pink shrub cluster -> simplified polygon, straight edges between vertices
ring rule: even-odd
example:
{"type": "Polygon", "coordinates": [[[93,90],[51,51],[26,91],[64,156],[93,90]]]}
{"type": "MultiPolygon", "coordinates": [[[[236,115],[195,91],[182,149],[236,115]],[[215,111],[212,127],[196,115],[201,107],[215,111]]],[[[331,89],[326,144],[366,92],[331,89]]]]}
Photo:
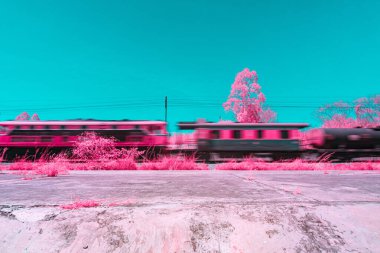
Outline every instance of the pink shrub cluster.
{"type": "Polygon", "coordinates": [[[265,108],[264,104],[266,100],[264,95],[261,90],[261,87],[258,83],[258,77],[256,71],[250,71],[247,67],[244,70],[238,73],[233,84],[232,85],[230,94],[227,101],[223,105],[224,109],[228,111],[232,111],[235,115],[237,121],[244,123],[266,123],[274,121],[276,117],[276,115],[273,111],[268,108],[265,108]]]}
{"type": "Polygon", "coordinates": [[[337,163],[321,162],[317,163],[313,162],[306,162],[301,159],[297,159],[291,162],[264,162],[256,161],[251,159],[247,159],[241,162],[234,162],[224,163],[216,165],[215,170],[251,170],[270,171],[274,170],[293,171],[297,170],[304,171],[308,171],[319,170],[323,171],[330,170],[380,170],[380,162],[361,162],[338,164],[337,163]]]}
{"type": "Polygon", "coordinates": [[[138,169],[141,170],[208,170],[208,168],[207,164],[201,163],[196,163],[196,161],[195,157],[179,156],[171,156],[169,157],[165,157],[158,159],[159,160],[149,162],[149,161],[143,163],[138,169]]]}

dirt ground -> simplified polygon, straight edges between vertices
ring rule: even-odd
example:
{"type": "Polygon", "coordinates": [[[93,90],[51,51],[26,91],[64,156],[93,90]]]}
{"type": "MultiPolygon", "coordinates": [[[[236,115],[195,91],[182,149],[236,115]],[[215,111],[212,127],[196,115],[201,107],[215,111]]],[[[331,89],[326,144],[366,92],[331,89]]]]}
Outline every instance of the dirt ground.
{"type": "Polygon", "coordinates": [[[92,172],[76,172],[54,178],[39,178],[32,180],[22,180],[20,176],[5,172],[0,173],[0,252],[171,252],[357,252],[380,252],[380,174],[376,172],[298,172],[165,171],[117,171],[92,172]],[[61,209],[60,205],[69,203],[78,198],[84,200],[97,200],[103,204],[98,207],[69,210],[61,209]],[[106,203],[131,200],[127,205],[108,207],[106,203]]]}

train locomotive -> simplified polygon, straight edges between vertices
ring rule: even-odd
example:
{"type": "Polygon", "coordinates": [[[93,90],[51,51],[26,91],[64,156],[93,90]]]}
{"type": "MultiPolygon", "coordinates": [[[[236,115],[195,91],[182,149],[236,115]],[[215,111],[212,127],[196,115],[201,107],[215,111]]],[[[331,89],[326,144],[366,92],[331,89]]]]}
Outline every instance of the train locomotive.
{"type": "Polygon", "coordinates": [[[37,157],[47,150],[51,153],[58,153],[65,150],[70,150],[79,136],[85,132],[94,132],[101,136],[114,138],[116,146],[122,148],[136,147],[141,150],[147,150],[156,154],[170,154],[175,153],[192,154],[204,161],[215,162],[242,158],[252,156],[272,160],[284,160],[298,158],[317,160],[322,156],[328,154],[330,158],[340,161],[349,161],[362,158],[380,158],[380,126],[376,128],[317,128],[306,131],[300,131],[310,126],[305,123],[262,123],[208,122],[204,121],[190,122],[181,122],[177,124],[180,130],[193,130],[192,139],[193,145],[188,146],[178,145],[169,145],[170,136],[167,131],[167,124],[163,121],[134,121],[124,120],[120,121],[82,120],[68,120],[66,121],[8,121],[0,122],[0,147],[3,151],[3,160],[12,160],[18,157],[37,157]]]}
{"type": "Polygon", "coordinates": [[[319,156],[323,154],[331,154],[332,157],[340,161],[350,161],[354,159],[371,157],[373,158],[380,157],[380,126],[375,128],[321,128],[313,129],[308,131],[305,139],[311,146],[310,150],[319,156]]]}

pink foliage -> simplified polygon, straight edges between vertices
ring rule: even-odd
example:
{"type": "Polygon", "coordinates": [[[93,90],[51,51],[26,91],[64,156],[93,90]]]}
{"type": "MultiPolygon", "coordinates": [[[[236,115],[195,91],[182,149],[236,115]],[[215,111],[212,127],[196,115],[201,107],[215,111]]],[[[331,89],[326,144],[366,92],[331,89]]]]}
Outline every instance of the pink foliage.
{"type": "Polygon", "coordinates": [[[232,85],[230,94],[228,99],[223,105],[224,109],[228,111],[232,111],[235,115],[238,122],[247,123],[265,123],[274,121],[277,115],[271,110],[264,107],[266,99],[264,95],[261,90],[261,86],[257,83],[258,79],[257,73],[254,71],[250,71],[247,67],[244,70],[238,73],[233,84],[232,85]]]}
{"type": "Polygon", "coordinates": [[[202,163],[196,163],[196,158],[192,157],[170,156],[172,157],[164,157],[152,162],[146,162],[141,165],[138,169],[141,170],[207,170],[208,168],[206,164],[202,163]]]}
{"type": "Polygon", "coordinates": [[[336,114],[331,117],[331,119],[325,120],[322,127],[325,128],[353,128],[357,126],[358,126],[358,124],[356,120],[352,118],[349,118],[344,115],[336,114]]]}

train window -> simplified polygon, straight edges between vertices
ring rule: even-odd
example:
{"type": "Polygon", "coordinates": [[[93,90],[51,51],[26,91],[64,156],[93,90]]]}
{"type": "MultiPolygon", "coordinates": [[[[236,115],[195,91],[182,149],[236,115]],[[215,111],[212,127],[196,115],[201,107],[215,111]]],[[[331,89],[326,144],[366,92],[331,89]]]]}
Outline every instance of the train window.
{"type": "Polygon", "coordinates": [[[135,125],[134,128],[136,129],[140,129],[140,125],[135,125]]]}
{"type": "Polygon", "coordinates": [[[35,142],[36,140],[36,138],[32,137],[12,137],[11,140],[11,142],[35,142]]]}
{"type": "Polygon", "coordinates": [[[287,130],[281,130],[281,139],[288,139],[289,137],[289,131],[287,130]]]}
{"type": "Polygon", "coordinates": [[[86,125],[82,125],[81,128],[83,130],[87,129],[87,126],[86,125]]]}
{"type": "Polygon", "coordinates": [[[214,130],[212,131],[211,132],[211,139],[219,139],[220,138],[220,134],[219,130],[214,130]]]}
{"type": "Polygon", "coordinates": [[[64,130],[62,129],[65,129],[65,127],[66,126],[62,125],[61,124],[60,129],[64,130]]]}
{"type": "Polygon", "coordinates": [[[34,129],[34,125],[32,125],[28,128],[32,130],[34,129]]]}
{"type": "Polygon", "coordinates": [[[116,125],[112,125],[112,129],[117,129],[117,126],[116,125]]]}
{"type": "Polygon", "coordinates": [[[20,128],[19,124],[18,126],[17,124],[14,129],[17,130],[21,129],[20,128]]]}
{"type": "Polygon", "coordinates": [[[7,128],[2,126],[0,126],[0,135],[6,135],[7,133],[7,128]]]}
{"type": "Polygon", "coordinates": [[[149,125],[151,126],[148,126],[148,130],[149,132],[156,133],[160,134],[161,133],[161,129],[160,126],[153,125],[149,125]]]}
{"type": "Polygon", "coordinates": [[[263,134],[262,130],[258,130],[257,133],[257,139],[262,139],[263,138],[263,134]]]}
{"type": "Polygon", "coordinates": [[[137,136],[132,136],[134,137],[130,137],[128,140],[131,142],[141,142],[143,139],[143,137],[137,136]]]}
{"type": "Polygon", "coordinates": [[[42,137],[41,138],[41,142],[51,142],[52,141],[52,137],[48,137],[44,136],[42,137]]]}
{"type": "Polygon", "coordinates": [[[51,128],[50,127],[49,125],[45,125],[44,128],[45,129],[47,130],[51,128]]]}
{"type": "Polygon", "coordinates": [[[241,137],[241,131],[239,130],[233,130],[233,138],[236,139],[240,139],[241,137]]]}

